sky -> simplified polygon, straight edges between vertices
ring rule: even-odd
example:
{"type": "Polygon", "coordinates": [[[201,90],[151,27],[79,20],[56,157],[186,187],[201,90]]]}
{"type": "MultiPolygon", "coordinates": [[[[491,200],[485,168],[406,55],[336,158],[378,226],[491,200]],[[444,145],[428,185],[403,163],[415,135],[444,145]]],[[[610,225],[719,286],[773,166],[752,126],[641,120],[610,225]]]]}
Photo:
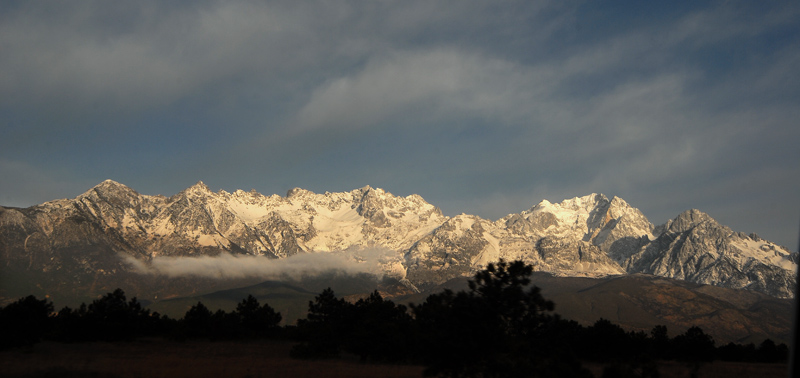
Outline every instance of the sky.
{"type": "Polygon", "coordinates": [[[0,205],[25,207],[60,198],[72,198],[108,178],[148,195],[173,195],[201,180],[213,190],[254,189],[263,194],[282,194],[296,186],[319,193],[348,191],[368,185],[402,196],[418,194],[448,215],[473,214],[492,220],[525,210],[544,199],[554,202],[595,193],[621,197],[658,225],[691,208],[699,209],[736,231],[753,233],[797,251],[800,222],[800,2],[705,1],[677,2],[607,1],[146,1],[96,2],[2,1],[0,14],[0,205]]]}

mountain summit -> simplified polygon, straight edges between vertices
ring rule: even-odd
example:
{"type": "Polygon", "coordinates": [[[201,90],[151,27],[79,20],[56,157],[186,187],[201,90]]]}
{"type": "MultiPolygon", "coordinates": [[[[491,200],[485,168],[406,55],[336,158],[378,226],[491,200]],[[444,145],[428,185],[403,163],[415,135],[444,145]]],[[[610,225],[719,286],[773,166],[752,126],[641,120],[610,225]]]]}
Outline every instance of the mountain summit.
{"type": "Polygon", "coordinates": [[[58,283],[90,288],[101,278],[132,271],[131,265],[146,265],[158,257],[196,257],[226,254],[282,259],[297,255],[377,248],[385,252],[377,263],[382,274],[405,282],[414,289],[432,287],[458,277],[469,276],[497,259],[520,260],[558,276],[596,277],[642,273],[725,287],[748,289],[783,298],[793,297],[798,255],[759,237],[732,231],[699,210],[689,210],[656,227],[638,210],[619,197],[592,194],[555,203],[543,201],[521,212],[493,221],[466,214],[449,217],[417,195],[401,197],[370,186],[346,192],[320,194],[295,187],[284,196],[265,196],[254,191],[212,192],[202,181],[171,197],[143,195],[109,179],[73,199],[53,201],[23,209],[0,207],[0,250],[3,254],[3,277],[14,277],[27,272],[35,275],[60,277],[58,283]]]}

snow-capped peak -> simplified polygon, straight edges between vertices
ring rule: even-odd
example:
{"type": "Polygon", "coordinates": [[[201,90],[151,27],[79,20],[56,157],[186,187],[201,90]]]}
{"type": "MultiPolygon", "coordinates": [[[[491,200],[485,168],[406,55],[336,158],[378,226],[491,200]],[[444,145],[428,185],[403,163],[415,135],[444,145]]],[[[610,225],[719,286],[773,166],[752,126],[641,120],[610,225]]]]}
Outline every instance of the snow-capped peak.
{"type": "Polygon", "coordinates": [[[98,192],[123,191],[134,191],[125,185],[110,179],[106,179],[92,188],[83,194],[94,192],[98,192]]]}
{"type": "Polygon", "coordinates": [[[255,191],[213,192],[201,181],[171,197],[141,195],[121,184],[108,179],[75,199],[48,203],[40,207],[45,215],[30,222],[43,222],[41,228],[48,236],[58,223],[78,219],[96,223],[94,230],[114,230],[105,245],[125,246],[121,253],[132,253],[138,256],[216,254],[224,251],[282,258],[303,252],[329,252],[363,248],[384,248],[396,254],[382,262],[387,273],[411,280],[415,285],[440,283],[453,277],[469,275],[491,261],[521,259],[553,274],[588,276],[633,273],[646,273],[731,287],[745,287],[779,296],[791,296],[796,285],[793,274],[797,266],[797,254],[756,237],[733,232],[699,210],[689,210],[655,229],[640,211],[619,198],[596,193],[555,203],[544,200],[529,209],[492,222],[473,215],[462,214],[451,218],[416,194],[400,197],[381,189],[367,186],[349,191],[319,194],[300,188],[289,190],[284,198],[278,195],[264,196],[255,191]]]}
{"type": "Polygon", "coordinates": [[[97,200],[106,201],[110,201],[120,203],[124,203],[134,201],[141,196],[135,191],[135,190],[115,181],[107,179],[77,197],[76,200],[84,200],[88,199],[91,201],[97,200]]]}
{"type": "Polygon", "coordinates": [[[193,185],[185,190],[184,192],[191,193],[200,193],[198,192],[206,193],[210,193],[211,191],[207,185],[202,182],[204,181],[199,181],[193,185]]]}
{"type": "Polygon", "coordinates": [[[306,196],[311,196],[315,195],[315,193],[311,191],[302,188],[296,187],[295,188],[288,190],[286,196],[288,198],[298,198],[306,196]]]}
{"type": "Polygon", "coordinates": [[[667,222],[664,226],[665,231],[670,232],[683,232],[688,230],[693,227],[705,222],[712,222],[717,225],[717,222],[706,213],[696,209],[691,209],[683,212],[673,219],[667,222]]]}

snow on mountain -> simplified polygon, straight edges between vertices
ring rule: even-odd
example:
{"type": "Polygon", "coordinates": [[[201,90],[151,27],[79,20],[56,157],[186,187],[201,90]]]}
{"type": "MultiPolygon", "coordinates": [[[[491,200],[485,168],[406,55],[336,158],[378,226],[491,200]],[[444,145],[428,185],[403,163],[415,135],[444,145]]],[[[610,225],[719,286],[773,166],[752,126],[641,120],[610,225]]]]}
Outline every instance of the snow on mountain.
{"type": "Polygon", "coordinates": [[[795,292],[796,284],[797,254],[792,254],[785,248],[762,240],[756,236],[748,236],[721,225],[708,215],[695,209],[684,212],[674,219],[657,228],[659,234],[657,238],[626,259],[623,265],[629,272],[639,272],[732,288],[745,288],[766,293],[778,297],[792,297],[795,292]]]}
{"type": "Polygon", "coordinates": [[[786,270],[791,270],[795,269],[797,262],[796,254],[792,254],[782,247],[770,242],[760,239],[757,235],[753,234],[749,236],[742,234],[738,234],[736,238],[731,243],[732,247],[738,250],[740,258],[747,259],[751,259],[767,265],[774,265],[786,270]]]}
{"type": "Polygon", "coordinates": [[[734,232],[698,210],[690,210],[655,228],[640,211],[619,198],[595,194],[565,200],[559,203],[541,202],[529,209],[494,221],[467,214],[449,217],[417,195],[402,197],[369,186],[347,192],[321,194],[298,188],[290,190],[286,196],[265,196],[254,191],[212,192],[202,181],[171,197],[143,195],[109,179],[71,200],[56,200],[25,209],[0,209],[0,248],[8,266],[45,271],[71,269],[108,274],[127,268],[118,258],[121,253],[145,263],[161,256],[214,256],[222,253],[283,258],[301,254],[349,251],[351,258],[359,262],[370,249],[380,249],[379,265],[384,273],[418,287],[432,286],[460,276],[469,276],[497,259],[524,260],[540,270],[563,276],[598,276],[644,273],[728,287],[751,289],[780,297],[792,297],[796,284],[797,254],[760,238],[734,232]]]}

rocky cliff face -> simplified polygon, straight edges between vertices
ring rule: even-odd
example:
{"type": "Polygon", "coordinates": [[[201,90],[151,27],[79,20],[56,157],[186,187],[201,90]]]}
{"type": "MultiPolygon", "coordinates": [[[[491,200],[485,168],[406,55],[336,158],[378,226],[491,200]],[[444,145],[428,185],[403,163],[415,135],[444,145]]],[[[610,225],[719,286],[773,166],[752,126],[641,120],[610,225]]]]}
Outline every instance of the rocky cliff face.
{"type": "Polygon", "coordinates": [[[392,255],[380,261],[380,268],[387,274],[419,288],[433,286],[455,277],[468,276],[499,258],[524,260],[540,270],[563,276],[600,276],[643,273],[733,288],[746,288],[779,297],[793,297],[798,255],[753,235],[734,232],[700,211],[690,210],[655,228],[642,213],[619,198],[593,194],[553,204],[545,200],[527,210],[493,221],[471,215],[447,216],[417,195],[398,197],[379,189],[367,187],[348,192],[317,194],[300,188],[291,190],[284,196],[264,196],[255,192],[212,192],[201,182],[171,197],[142,195],[124,185],[107,180],[74,199],[54,201],[24,209],[0,207],[0,254],[4,272],[37,272],[59,277],[60,285],[75,281],[82,285],[131,270],[124,257],[131,257],[144,264],[160,256],[212,256],[224,253],[281,259],[301,254],[334,252],[357,248],[382,248],[392,255]]]}
{"type": "Polygon", "coordinates": [[[688,210],[659,228],[659,234],[657,238],[626,259],[623,264],[627,271],[644,273],[731,288],[745,288],[769,294],[778,297],[792,297],[796,286],[795,273],[797,266],[797,254],[791,254],[784,248],[764,240],[755,235],[750,236],[736,232],[718,223],[706,214],[696,210],[688,210]]]}

